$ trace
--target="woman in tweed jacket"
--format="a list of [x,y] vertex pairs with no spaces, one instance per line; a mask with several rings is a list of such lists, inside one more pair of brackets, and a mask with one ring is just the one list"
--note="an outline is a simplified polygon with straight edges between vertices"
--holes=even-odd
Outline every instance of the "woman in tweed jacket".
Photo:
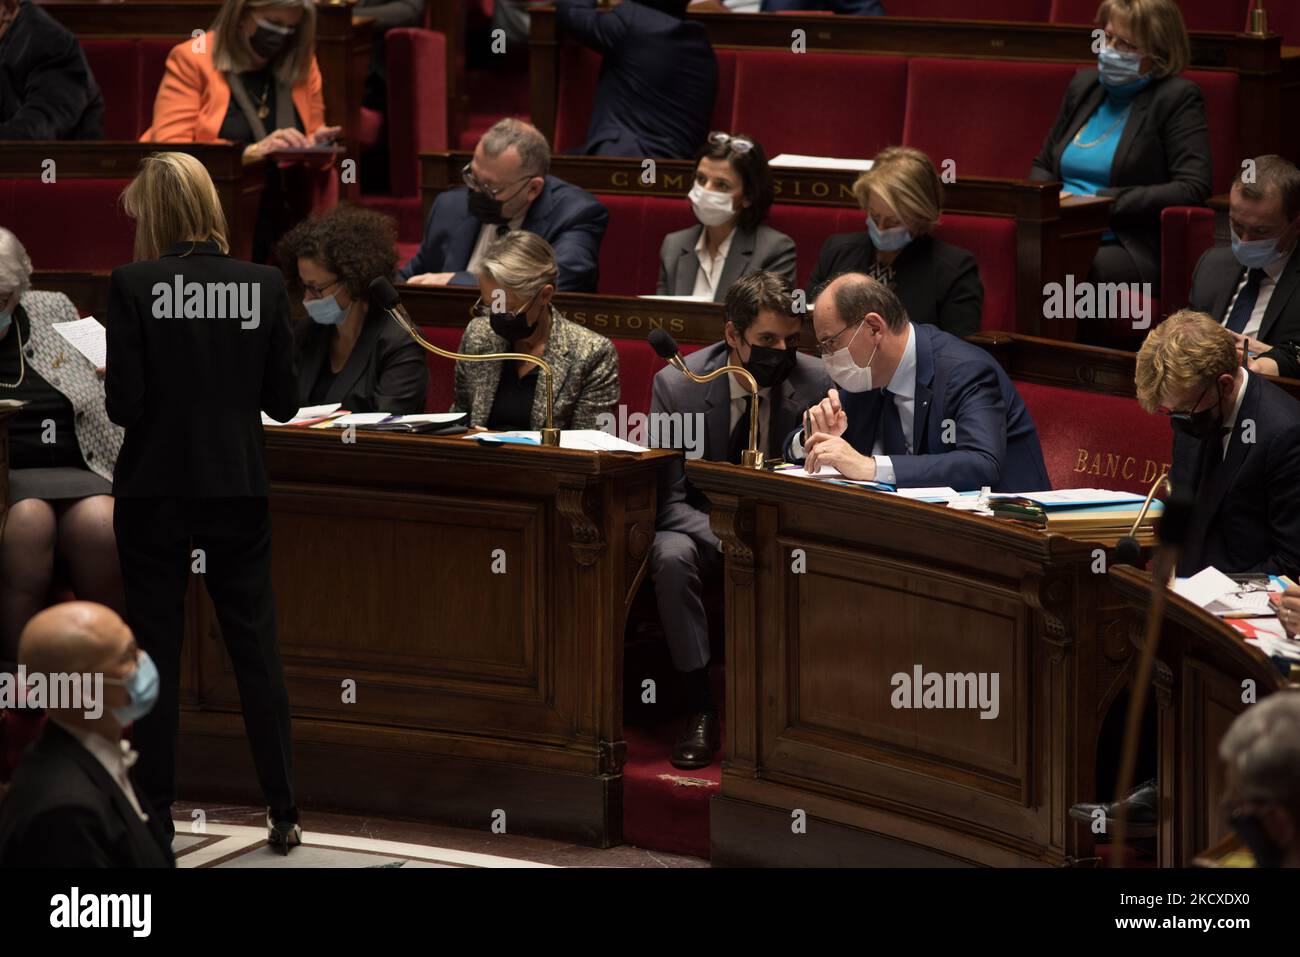
[[121,583],[112,520],[111,480],[123,432],[107,420],[103,386],[92,365],[54,330],[55,324],[79,319],[76,308],[63,293],[30,291],[31,262],[17,237],[0,227],[0,399],[18,399],[28,404],[8,421],[8,508],[3,518],[0,540],[0,663],[13,663],[22,627],[47,602],[56,553],[64,559],[76,596],[122,610]]
[[[561,429],[596,429],[598,415],[611,410],[619,398],[618,356],[610,339],[567,320],[551,303],[559,276],[553,248],[538,235],[515,229],[491,244],[478,269],[480,297],[458,350],[465,353],[518,352],[542,357],[554,371],[554,426]],[[512,361],[504,370],[502,362],[458,362],[455,368],[455,399],[452,411],[469,411],[471,425],[496,430],[539,430],[545,425],[546,385],[537,365]]]

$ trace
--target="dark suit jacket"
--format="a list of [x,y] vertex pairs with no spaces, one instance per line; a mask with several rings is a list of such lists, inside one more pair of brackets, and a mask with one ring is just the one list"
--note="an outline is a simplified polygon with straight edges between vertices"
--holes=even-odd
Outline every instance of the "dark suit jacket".
[[[977,490],[988,484],[994,491],[1035,491],[1051,489],[1035,425],[1010,379],[988,352],[931,326],[912,324],[912,332],[917,336],[915,405],[913,429],[915,454],[890,457],[899,487],[949,486],[959,491]],[[843,438],[862,454],[871,455],[882,414],[883,392],[879,389],[857,393],[840,388],[838,393],[849,423]],[[943,442],[948,420],[953,420],[952,443]]]
[[[1166,206],[1201,205],[1210,196],[1212,182],[1211,155],[1202,94],[1194,82],[1177,76],[1157,79],[1136,95],[1114,156],[1111,173],[1111,186],[1100,190],[1098,195],[1112,197],[1110,228],[1137,265],[1143,282],[1150,282],[1158,295],[1160,276],[1160,213]],[[1071,140],[1102,102],[1106,94],[1095,68],[1077,72],[1069,85],[1056,120],[1031,168],[1031,180],[1061,180],[1060,158]]]
[[[765,270],[777,273],[794,285],[796,281],[796,249],[794,241],[788,236],[761,223],[755,231],[736,228],[713,301],[723,302],[730,287],[744,275]],[[692,295],[700,262],[694,250],[704,226],[697,225],[666,235],[661,246],[661,267],[656,293],[662,295]]]
[[[696,383],[669,366],[656,373],[652,388],[652,413],[702,414],[704,418],[703,460],[724,461],[728,458],[730,436],[730,375],[720,376],[709,383]],[[683,458],[678,458],[660,471],[659,501],[656,527],[660,530],[680,531],[698,538],[711,536],[707,517],[708,499],[687,482]],[[800,352],[795,367],[781,387],[780,400],[771,410],[768,430],[771,444],[776,445],[798,425],[804,411],[824,398],[832,383],[819,360]],[[687,367],[697,374],[706,374],[726,364],[728,357],[728,345],[723,341],[696,351],[683,359]]]
[[[1245,271],[1233,254],[1230,247],[1217,247],[1206,251],[1202,256],[1193,275],[1189,301],[1189,308],[1207,313],[1221,324],[1226,320],[1229,302]],[[1300,255],[1300,248],[1292,252],[1272,291],[1258,334],[1260,342],[1276,347],[1287,341],[1300,339]],[[1279,373],[1286,375],[1293,358],[1288,351],[1275,349],[1264,355],[1279,361]]]
[[[260,410],[283,422],[299,408],[287,295],[280,270],[228,258],[214,243],[198,243],[188,255],[189,243],[176,244],[159,259],[115,268],[111,277],[107,319],[106,409],[111,420],[126,429],[114,476],[115,497],[177,497],[200,498],[268,495]],[[154,284],[170,287],[178,275],[187,283],[236,284],[258,303],[257,324],[238,318],[159,318],[154,311],[161,301]]]
[[104,100],[76,37],[32,0],[22,0],[17,18],[0,41],[0,140],[101,139]]
[[99,761],[74,737],[51,720],[46,722],[40,735],[21,760],[0,811],[0,868],[15,867],[107,868],[174,867],[174,859],[162,817],[153,811],[140,788],[135,787],[136,795],[149,820],[143,823],[120,788]]
[[[543,190],[528,209],[520,228],[540,236],[554,248],[559,267],[559,291],[596,292],[600,246],[608,221],[608,211],[590,193],[548,174]],[[468,188],[459,187],[439,193],[431,209],[419,250],[407,265],[398,270],[398,281],[404,281],[413,275],[431,272],[455,272],[452,283],[459,285],[477,285],[477,278],[466,270],[481,228],[481,223],[468,213]]]
[[[1175,432],[1171,476],[1172,483],[1195,491],[1195,504],[1187,542],[1178,565],[1179,576],[1190,575],[1210,565],[1227,574],[1255,572],[1294,576],[1300,573],[1300,425],[1300,403],[1263,377],[1251,374],[1247,380],[1246,390],[1225,457],[1207,488],[1199,482],[1206,455],[1221,448],[1219,438],[1210,439],[1214,449],[1207,450],[1206,443]],[[1252,423],[1254,433],[1251,437],[1246,430]]]
[[[349,412],[421,413],[425,410],[428,376],[424,350],[399,326],[377,307],[371,306],[360,334],[343,368],[334,379],[323,400],[328,403],[338,402]],[[308,405],[311,391],[322,369],[328,369],[332,329],[308,319],[300,319],[294,329],[294,344],[297,369],[297,395],[299,406]]]
[[884,15],[885,11],[880,0],[763,0],[762,12],[829,10],[837,14],[858,15]]
[[595,93],[587,141],[582,150],[584,154],[646,158],[691,158],[704,144],[713,110],[718,78],[717,60],[703,24],[682,20],[635,2],[623,3],[608,12],[596,11],[596,0],[558,0],[555,4],[559,27],[587,47],[604,56]]
[[[912,321],[934,325],[955,336],[964,337],[980,331],[984,288],[972,253],[924,234],[908,244],[894,261],[896,291]],[[867,231],[832,235],[825,242],[808,283],[809,294],[822,283],[846,272],[868,272],[877,254]]]

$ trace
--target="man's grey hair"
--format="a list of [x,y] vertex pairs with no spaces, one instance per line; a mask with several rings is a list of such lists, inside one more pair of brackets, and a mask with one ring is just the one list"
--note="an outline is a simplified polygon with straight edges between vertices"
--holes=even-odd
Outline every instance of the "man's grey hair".
[[1228,767],[1235,771],[1236,787],[1242,800],[1275,801],[1291,808],[1300,808],[1300,692],[1278,690],[1234,719],[1219,745],[1219,756]]
[[13,233],[7,229],[0,227],[0,300],[6,299],[16,292],[21,296],[30,289],[30,278],[32,271],[31,261],[23,245]]
[[513,118],[504,118],[495,123],[482,137],[480,141],[486,155],[494,158],[513,146],[519,152],[522,173],[545,177],[549,172],[551,157],[550,148],[546,139],[538,129],[529,123]]

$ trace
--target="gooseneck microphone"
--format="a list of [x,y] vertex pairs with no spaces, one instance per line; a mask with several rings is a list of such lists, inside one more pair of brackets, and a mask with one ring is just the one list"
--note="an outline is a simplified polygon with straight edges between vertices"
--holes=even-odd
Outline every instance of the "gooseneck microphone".
[[459,361],[487,361],[512,360],[529,362],[541,368],[546,378],[546,426],[541,431],[541,445],[556,447],[560,446],[560,430],[553,427],[553,406],[554,390],[553,371],[546,361],[538,357],[521,353],[500,353],[464,354],[442,349],[426,340],[415,326],[400,301],[400,296],[387,278],[382,276],[370,281],[369,290],[373,298],[407,333],[415,342],[428,351],[441,356]]
[[[1175,568],[1179,554],[1186,541],[1195,500],[1193,494],[1185,488],[1171,488],[1171,494],[1156,526],[1157,546],[1152,569],[1152,597],[1147,617],[1143,643],[1133,681],[1126,721],[1116,789],[1117,813],[1112,841],[1111,867],[1123,867],[1126,835],[1127,796],[1131,790],[1141,723],[1166,605],[1169,579]],[[1164,782],[1166,788],[1173,782]],[[1158,802],[1158,810],[1164,803]]]
[[761,469],[764,459],[763,454],[757,449],[758,423],[757,403],[759,387],[752,374],[741,366],[725,365],[705,375],[697,375],[688,368],[681,358],[677,344],[671,335],[661,328],[650,331],[648,339],[654,351],[670,365],[692,380],[703,384],[731,372],[738,373],[749,389],[750,414],[748,446],[742,453],[741,464],[745,468]]
[[1116,558],[1119,563],[1132,565],[1136,566],[1141,558],[1141,546],[1136,537],[1137,532],[1146,516],[1154,499],[1163,485],[1171,495],[1174,489],[1167,473],[1163,473],[1157,479],[1150,489],[1136,519],[1132,524],[1128,535],[1120,539],[1116,545]]

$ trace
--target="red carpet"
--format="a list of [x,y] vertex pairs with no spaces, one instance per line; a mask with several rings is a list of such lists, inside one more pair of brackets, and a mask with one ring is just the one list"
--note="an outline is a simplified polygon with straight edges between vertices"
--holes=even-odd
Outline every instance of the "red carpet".
[[695,771],[677,770],[668,760],[678,723],[670,722],[655,729],[625,728],[628,753],[624,773],[624,841],[638,847],[706,858],[709,854],[709,799],[719,793],[721,771],[719,762]]

